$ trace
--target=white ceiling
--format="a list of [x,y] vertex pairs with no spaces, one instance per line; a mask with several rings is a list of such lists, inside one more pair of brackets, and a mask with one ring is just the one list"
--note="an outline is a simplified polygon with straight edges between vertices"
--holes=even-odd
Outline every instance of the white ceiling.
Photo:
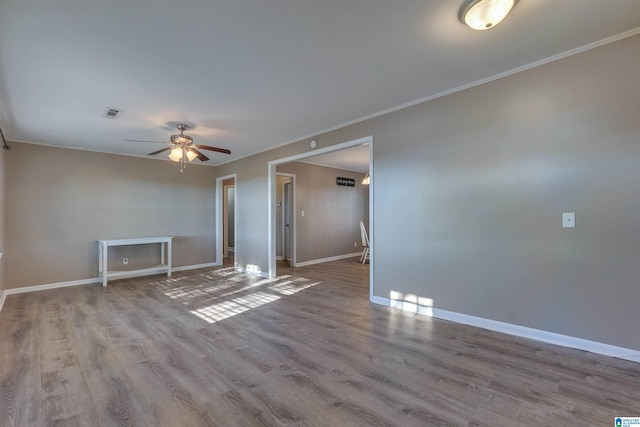
[[[168,140],[178,122],[192,123],[195,143],[231,148],[232,156],[211,153],[210,165],[220,163],[320,133],[325,130],[483,80],[627,32],[640,32],[640,0],[521,0],[503,23],[488,31],[474,31],[458,22],[457,15],[463,0],[215,0],[57,0],[0,0],[0,122],[7,140],[141,156],[158,148],[157,144],[124,141],[128,139]],[[125,110],[117,121],[101,117],[107,106]]]
[[301,162],[336,168],[346,170],[364,173],[369,172],[370,155],[369,152],[369,144],[363,144],[354,147],[318,155],[307,158]]

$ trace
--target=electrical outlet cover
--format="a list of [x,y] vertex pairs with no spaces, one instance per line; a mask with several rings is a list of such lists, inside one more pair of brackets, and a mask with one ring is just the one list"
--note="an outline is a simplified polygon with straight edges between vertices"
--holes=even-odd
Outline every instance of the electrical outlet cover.
[[563,213],[562,220],[563,228],[575,228],[575,213],[571,212],[572,213]]

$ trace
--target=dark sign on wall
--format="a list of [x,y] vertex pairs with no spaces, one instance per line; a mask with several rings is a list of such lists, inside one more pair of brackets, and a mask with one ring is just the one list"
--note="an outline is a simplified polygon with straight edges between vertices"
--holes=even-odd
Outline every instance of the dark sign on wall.
[[338,177],[336,179],[336,184],[340,186],[344,186],[353,187],[355,186],[355,180],[350,178]]

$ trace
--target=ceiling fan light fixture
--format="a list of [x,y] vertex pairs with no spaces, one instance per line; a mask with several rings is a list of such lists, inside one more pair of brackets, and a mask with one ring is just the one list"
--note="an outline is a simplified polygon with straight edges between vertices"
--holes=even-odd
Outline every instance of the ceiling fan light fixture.
[[498,24],[504,19],[514,6],[517,0],[467,0],[460,10],[459,19],[471,28],[477,30],[485,30],[493,27]]
[[187,159],[188,157],[189,162],[193,161],[194,159],[198,157],[198,155],[191,149],[186,152]]
[[171,142],[175,144],[188,144],[192,142],[193,138],[187,135],[176,134],[171,136]]
[[[181,134],[171,135],[171,140],[167,147],[149,153],[149,155],[155,155],[169,151],[169,159],[180,164],[181,173],[186,167],[187,162],[191,162],[196,158],[203,162],[211,160],[199,150],[208,150],[226,154],[231,154],[231,150],[205,145],[197,145],[193,143],[193,139],[190,135],[185,135],[184,132],[189,127],[185,124],[179,123],[177,127]],[[137,142],[155,142],[162,143],[159,141],[137,140],[126,140]]]
[[172,149],[169,155],[169,157],[172,161],[176,162],[180,162],[182,160],[183,156],[183,150],[179,147],[177,147]]

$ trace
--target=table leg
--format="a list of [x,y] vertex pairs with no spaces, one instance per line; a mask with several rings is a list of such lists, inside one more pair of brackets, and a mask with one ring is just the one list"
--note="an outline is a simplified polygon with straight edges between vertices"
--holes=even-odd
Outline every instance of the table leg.
[[101,281],[102,281],[103,273],[103,268],[102,251],[103,251],[101,242],[98,242],[98,264],[99,262],[98,269],[98,276],[100,280]]
[[107,279],[108,273],[107,275],[108,267],[108,244],[104,243],[100,245],[101,251],[100,249],[101,267],[101,276],[103,288],[107,286]]
[[170,239],[167,243],[167,276],[171,278],[172,258],[172,243]]

